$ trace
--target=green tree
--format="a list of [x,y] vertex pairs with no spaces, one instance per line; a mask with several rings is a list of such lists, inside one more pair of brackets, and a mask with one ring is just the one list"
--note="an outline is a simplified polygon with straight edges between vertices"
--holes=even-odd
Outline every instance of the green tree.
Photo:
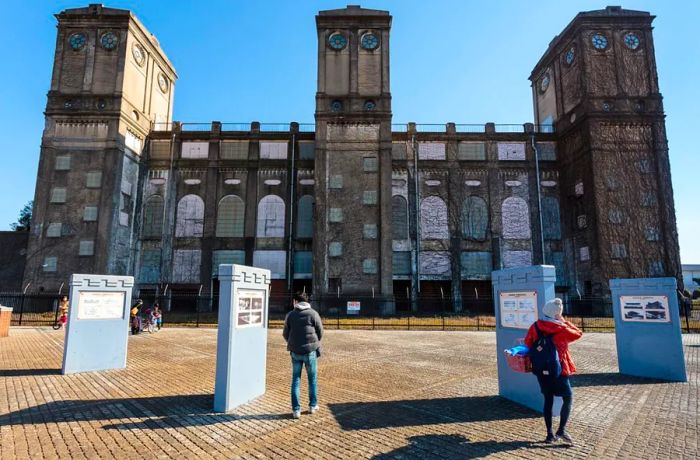
[[32,211],[33,201],[30,200],[21,210],[17,221],[11,224],[12,230],[17,231],[29,231],[32,215]]

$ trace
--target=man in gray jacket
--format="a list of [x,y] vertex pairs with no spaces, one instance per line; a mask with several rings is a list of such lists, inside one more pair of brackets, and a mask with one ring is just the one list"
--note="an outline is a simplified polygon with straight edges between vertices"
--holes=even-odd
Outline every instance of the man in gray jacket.
[[308,302],[308,297],[306,293],[297,293],[293,295],[294,309],[286,315],[283,333],[284,338],[287,342],[287,348],[290,352],[292,363],[292,371],[291,399],[294,419],[298,419],[301,415],[300,394],[300,385],[302,368],[305,364],[309,385],[309,398],[310,414],[315,413],[319,409],[317,399],[317,359],[320,355],[320,343],[323,333],[323,327],[319,314],[313,310]]

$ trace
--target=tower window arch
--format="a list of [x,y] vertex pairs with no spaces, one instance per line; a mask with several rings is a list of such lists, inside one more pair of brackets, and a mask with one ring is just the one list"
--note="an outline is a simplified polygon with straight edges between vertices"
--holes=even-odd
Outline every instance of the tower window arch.
[[394,195],[392,198],[392,232],[394,240],[404,240],[408,239],[408,214],[407,201],[402,195]]
[[198,195],[190,194],[181,198],[178,204],[177,211],[176,228],[175,237],[202,237],[203,233],[204,213],[204,202]]
[[313,234],[313,210],[314,200],[312,195],[303,195],[298,202],[298,212],[296,224],[296,238],[312,238]]
[[216,232],[216,237],[244,237],[245,204],[242,199],[236,195],[226,195],[219,202],[217,213]]
[[529,209],[527,202],[523,199],[519,197],[509,197],[504,200],[502,204],[502,220],[503,222],[502,235],[504,239],[529,239],[531,236]]
[[445,239],[449,238],[448,220],[447,207],[444,200],[437,196],[428,196],[421,201],[421,235],[422,239]]
[[469,196],[464,202],[462,212],[462,232],[465,239],[481,241],[485,240],[488,226],[488,210],[486,202],[483,198],[476,196]]
[[256,237],[284,237],[285,213],[285,204],[282,198],[276,195],[267,195],[261,199],[258,205],[257,222]]
[[147,238],[154,237],[160,237],[162,234],[163,214],[164,208],[164,201],[162,197],[158,195],[153,195],[147,199],[144,205],[142,228],[142,236]]

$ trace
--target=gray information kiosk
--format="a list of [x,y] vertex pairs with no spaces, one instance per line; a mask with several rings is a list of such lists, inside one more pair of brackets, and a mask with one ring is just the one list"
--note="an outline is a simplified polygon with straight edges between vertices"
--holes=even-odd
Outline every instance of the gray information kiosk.
[[619,371],[623,374],[674,381],[687,381],[682,339],[676,279],[670,278],[618,279],[610,280],[610,284],[613,306]]
[[[517,372],[509,368],[503,350],[513,347],[519,339],[524,339],[530,326],[535,321],[542,316],[542,308],[546,302],[555,297],[555,266],[540,265],[535,266],[507,269],[492,272],[492,279],[496,318],[496,331],[499,395],[522,405],[541,412],[544,401],[536,378],[533,374]],[[557,398],[555,402],[554,413],[560,411],[561,403]]]
[[134,277],[126,276],[94,275],[73,274],[70,280],[70,301],[62,367],[62,374],[126,368],[129,312]]
[[219,302],[216,369],[214,403],[214,410],[218,412],[227,412],[265,393],[268,307],[271,275],[270,270],[238,265],[219,265],[220,298]]

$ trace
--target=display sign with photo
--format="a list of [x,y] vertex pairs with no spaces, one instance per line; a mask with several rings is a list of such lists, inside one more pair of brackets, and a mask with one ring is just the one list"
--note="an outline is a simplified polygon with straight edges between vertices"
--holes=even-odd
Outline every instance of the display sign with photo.
[[237,303],[238,307],[236,311],[236,328],[253,327],[262,327],[264,324],[264,317],[266,309],[266,291],[261,290],[241,289],[237,289]]
[[500,292],[500,318],[502,327],[522,329],[528,329],[537,319],[537,291],[524,291],[520,292]]
[[360,310],[361,304],[359,301],[348,301],[347,304],[347,314],[350,315],[358,315],[360,314]]
[[78,297],[77,310],[77,320],[84,320],[120,319],[124,317],[125,311],[124,300],[125,292],[104,292],[80,291]]
[[650,322],[655,323],[664,322],[670,322],[669,307],[667,296],[620,296],[621,317],[623,321],[632,322]]

